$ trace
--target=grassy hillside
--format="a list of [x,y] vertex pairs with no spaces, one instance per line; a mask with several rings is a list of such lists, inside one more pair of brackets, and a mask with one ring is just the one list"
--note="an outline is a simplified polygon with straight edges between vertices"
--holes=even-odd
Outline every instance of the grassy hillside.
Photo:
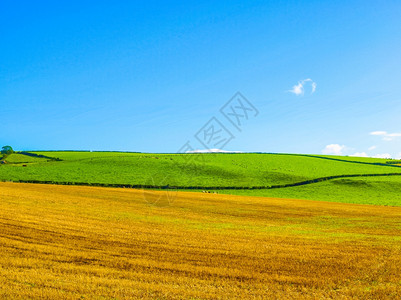
[[[376,174],[401,173],[400,166],[386,164],[387,160],[379,159],[325,156],[282,154],[208,154],[196,155],[127,153],[111,152],[35,152],[48,158],[40,158],[17,154],[10,155],[7,159],[10,164],[0,166],[0,180],[7,181],[42,181],[60,183],[139,185],[194,187],[209,189],[227,187],[266,187],[296,183],[329,176],[361,174]],[[296,198],[368,204],[401,205],[401,176],[394,177],[348,178],[338,179],[301,186],[267,190],[228,190],[219,192],[234,194]],[[22,167],[22,163],[30,162],[26,167]],[[50,160],[49,158],[59,159],[60,161]]]
[[240,187],[255,186],[266,186],[278,184],[287,184],[327,176],[349,174],[380,174],[397,172],[401,173],[401,168],[368,164],[362,164],[305,156],[266,154],[205,154],[192,157],[200,157],[205,161],[188,164],[185,160],[192,155],[156,154],[120,153],[96,152],[44,152],[39,154],[60,158],[64,161],[44,161],[24,169],[13,166],[1,166],[0,171],[0,180],[37,180],[61,182],[72,182],[116,184],[148,184],[153,176],[155,185],[204,186],[236,186]]
[[[173,206],[161,207],[148,205],[140,190],[47,185],[0,183],[1,208],[0,213],[0,298],[11,299],[287,299],[397,299],[401,297],[400,208],[380,207],[313,201],[244,197],[195,193],[178,193]],[[147,196],[155,198],[166,194],[162,192],[149,191]]]
[[241,195],[288,198],[316,200],[336,202],[347,203],[395,206],[401,206],[401,176],[395,177],[372,177],[354,178],[338,179],[300,186],[277,189],[261,190],[218,190],[218,193]]
[[14,164],[33,163],[44,163],[48,162],[48,159],[39,157],[35,157],[17,153],[13,153],[13,154],[8,155],[5,159],[6,162],[10,164]]

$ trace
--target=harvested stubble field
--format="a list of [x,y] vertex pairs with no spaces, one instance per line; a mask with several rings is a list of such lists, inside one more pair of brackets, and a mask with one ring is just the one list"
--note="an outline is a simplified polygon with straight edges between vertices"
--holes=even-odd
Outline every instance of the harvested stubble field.
[[[135,298],[168,299],[212,299],[311,298],[400,299],[401,293],[401,208],[273,198],[246,197],[215,194],[179,192],[171,206],[166,204],[165,192],[89,187],[0,183],[0,297],[11,299],[130,299]],[[148,204],[162,195],[155,206]]]

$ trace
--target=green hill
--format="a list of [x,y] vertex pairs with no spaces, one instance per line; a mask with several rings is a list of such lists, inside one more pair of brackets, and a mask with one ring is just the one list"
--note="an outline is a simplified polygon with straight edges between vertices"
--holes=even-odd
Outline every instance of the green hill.
[[18,153],[14,153],[9,155],[4,159],[8,164],[15,164],[34,163],[39,163],[48,162],[48,159],[42,157],[32,156],[27,155]]
[[[35,157],[19,154],[12,154],[7,159],[8,164],[0,166],[0,181],[27,181],[69,184],[115,185],[140,186],[172,186],[184,189],[225,189],[225,193],[297,198],[362,203],[386,203],[394,206],[401,202],[395,195],[392,188],[401,184],[401,170],[399,166],[388,164],[386,159],[377,159],[310,155],[245,153],[237,154],[155,154],[112,152],[36,152],[32,154],[43,157]],[[355,177],[339,179],[327,178],[333,176],[385,175],[392,173],[400,174],[400,176],[384,177]],[[382,202],[368,198],[378,193],[384,197]],[[301,183],[306,181],[306,185],[290,187],[281,186]],[[31,163],[22,168],[20,163]],[[318,178],[320,182],[308,184]],[[278,188],[267,189],[273,186]]]

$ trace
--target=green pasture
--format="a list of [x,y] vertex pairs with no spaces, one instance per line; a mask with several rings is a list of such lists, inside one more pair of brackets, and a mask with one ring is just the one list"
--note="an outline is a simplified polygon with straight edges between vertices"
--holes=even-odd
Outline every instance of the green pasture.
[[[42,181],[54,183],[80,184],[177,186],[185,188],[218,189],[220,193],[261,196],[308,199],[341,202],[389,205],[400,205],[401,198],[401,167],[388,164],[389,160],[381,159],[311,155],[242,153],[236,154],[157,154],[114,152],[97,152],[50,151],[31,153],[42,157],[29,156],[19,153],[10,154],[6,159],[6,164],[0,165],[0,181]],[[291,184],[330,176],[364,174],[387,174],[399,172],[400,176],[366,177],[341,178],[299,186],[269,189],[240,189],[254,187],[266,187]],[[222,190],[225,186],[238,189]]]

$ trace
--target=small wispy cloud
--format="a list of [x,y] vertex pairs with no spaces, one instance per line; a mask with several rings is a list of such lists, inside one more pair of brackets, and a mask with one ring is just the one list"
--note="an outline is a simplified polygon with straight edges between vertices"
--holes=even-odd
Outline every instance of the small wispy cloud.
[[322,150],[322,154],[330,155],[342,155],[344,150],[346,149],[346,147],[345,145],[333,144],[329,144]]
[[294,85],[291,90],[288,91],[298,96],[303,96],[305,92],[305,87],[309,82],[311,87],[311,92],[309,93],[313,94],[316,91],[317,85],[312,79],[308,78],[306,79],[304,79],[298,82],[298,84]]
[[381,136],[384,141],[391,141],[398,137],[401,137],[401,133],[389,133],[386,131],[374,131],[370,133],[370,135],[377,136]]
[[375,135],[380,136],[385,135],[388,133],[385,131],[374,131],[369,134],[371,135]]
[[313,81],[311,85],[312,89],[311,93],[314,93],[316,90],[317,84],[314,82]]
[[376,149],[378,147],[374,145],[370,147],[369,146],[368,150],[371,151]]

